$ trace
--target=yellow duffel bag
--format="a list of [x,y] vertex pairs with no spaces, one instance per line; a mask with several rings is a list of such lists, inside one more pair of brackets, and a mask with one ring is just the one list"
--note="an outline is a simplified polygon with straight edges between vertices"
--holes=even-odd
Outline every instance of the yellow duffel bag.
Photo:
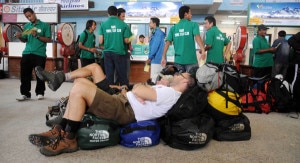
[[[215,109],[225,114],[230,115],[238,115],[240,114],[242,110],[240,106],[241,100],[239,97],[239,95],[235,93],[228,91],[226,94],[226,91],[218,91],[220,92],[219,94],[216,90],[208,93],[208,103]],[[226,95],[228,98],[228,100],[225,99]],[[225,97],[221,95],[221,94],[225,95]],[[235,102],[236,104],[232,103]]]

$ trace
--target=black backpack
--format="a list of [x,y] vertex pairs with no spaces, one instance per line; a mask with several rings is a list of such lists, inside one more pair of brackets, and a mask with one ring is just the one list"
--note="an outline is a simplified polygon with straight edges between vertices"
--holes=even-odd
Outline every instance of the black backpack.
[[203,112],[206,108],[208,104],[207,97],[207,92],[203,91],[200,87],[196,86],[195,86],[191,88],[182,93],[182,94],[178,100],[167,113],[166,116],[166,117],[172,121],[176,121],[192,117],[198,115]]
[[[75,47],[74,45],[75,52],[74,57],[78,58],[76,59],[80,58],[80,54],[81,50],[79,47],[79,43],[80,35],[79,36],[78,34],[77,39],[75,43]],[[88,38],[88,34],[84,29],[85,36],[84,41],[81,43],[84,45]]]
[[290,112],[293,107],[294,103],[293,102],[292,94],[290,91],[290,86],[288,91],[287,87],[284,84],[284,80],[281,80],[277,78],[273,77],[267,86],[267,98],[273,99],[272,108],[273,111],[280,112]]
[[187,90],[182,94],[178,100],[167,113],[164,117],[162,117],[158,120],[161,127],[161,137],[167,145],[173,148],[181,149],[186,150],[191,150],[203,147],[209,142],[212,137],[214,130],[214,122],[211,116],[204,114],[208,105],[207,96],[207,92],[203,90],[200,87],[196,86]]

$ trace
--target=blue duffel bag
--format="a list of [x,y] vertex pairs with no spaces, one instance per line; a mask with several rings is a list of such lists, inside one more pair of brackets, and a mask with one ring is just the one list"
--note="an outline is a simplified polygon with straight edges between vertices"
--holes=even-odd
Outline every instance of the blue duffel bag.
[[144,147],[153,146],[159,144],[160,138],[160,127],[157,121],[155,120],[147,120],[145,121],[133,122],[129,124],[122,127],[121,126],[120,133],[120,137],[121,139],[120,144],[126,147]]

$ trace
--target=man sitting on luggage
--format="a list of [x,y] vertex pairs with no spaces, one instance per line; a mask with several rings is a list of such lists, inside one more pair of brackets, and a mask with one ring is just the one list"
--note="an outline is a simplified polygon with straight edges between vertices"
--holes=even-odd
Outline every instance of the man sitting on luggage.
[[[126,87],[121,87],[121,93],[116,95],[111,95],[100,89],[96,85],[86,78],[77,78],[74,83],[74,85],[70,91],[69,100],[63,119],[59,125],[55,125],[50,131],[39,134],[35,134],[29,135],[29,140],[34,144],[39,146],[44,145],[40,150],[41,153],[47,156],[52,156],[64,153],[74,152],[78,149],[77,144],[76,133],[79,128],[81,119],[86,112],[92,113],[100,117],[114,120],[121,125],[127,124],[136,121],[140,121],[154,119],[161,117],[174,105],[179,98],[182,92],[195,85],[195,79],[188,73],[178,73],[171,79],[169,87],[162,85],[151,86],[141,83],[134,85],[132,91],[127,92]],[[58,78],[61,74],[48,72],[38,68],[36,71],[42,79],[47,81]],[[47,144],[42,143],[48,138],[52,139],[51,143]],[[57,80],[53,80],[52,85],[60,85]],[[104,78],[98,82],[99,84],[106,79]],[[96,72],[93,76],[97,76]]]

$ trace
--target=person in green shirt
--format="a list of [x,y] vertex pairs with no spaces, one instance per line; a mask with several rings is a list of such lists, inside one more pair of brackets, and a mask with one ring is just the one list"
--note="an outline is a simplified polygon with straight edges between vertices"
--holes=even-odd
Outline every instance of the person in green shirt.
[[253,39],[253,44],[254,58],[253,62],[254,72],[254,76],[257,77],[262,77],[266,76],[271,77],[272,69],[272,67],[274,63],[273,58],[273,54],[276,50],[276,48],[275,47],[271,47],[266,38],[265,39],[266,32],[268,28],[264,25],[262,24],[258,26],[257,32],[257,36]]
[[93,20],[89,20],[86,22],[86,26],[85,31],[84,31],[80,34],[79,41],[79,48],[81,49],[80,54],[80,59],[82,68],[83,67],[89,64],[94,63],[95,63],[95,60],[94,53],[98,53],[98,52],[95,46],[95,38],[94,31],[96,28],[96,22]]
[[166,65],[166,54],[170,45],[173,41],[175,52],[174,65],[179,71],[184,72],[189,72],[190,68],[197,67],[200,62],[200,60],[202,56],[199,55],[197,56],[195,44],[195,40],[200,47],[201,53],[204,54],[205,52],[203,42],[200,36],[199,25],[195,22],[191,22],[192,14],[191,10],[189,6],[181,6],[179,10],[179,15],[180,21],[170,29],[170,31],[167,36],[165,45],[162,57],[161,64],[164,68]]
[[[131,46],[131,42],[129,42],[129,44],[124,43],[126,53],[127,57],[127,77],[129,80],[130,76],[130,71],[131,59],[130,61],[131,57],[131,51],[132,47]],[[118,14],[117,14],[119,19],[123,21],[125,21],[125,17],[126,11],[124,8],[118,8]],[[116,84],[117,82],[118,84],[118,81],[115,73]],[[132,33],[131,34],[132,36]]]
[[[210,62],[220,64],[225,62],[226,56],[229,52],[231,47],[231,43],[229,39],[217,28],[216,23],[216,19],[212,16],[208,16],[206,17],[205,18],[205,24],[204,26],[206,29],[207,30],[205,40],[205,50],[207,50],[207,55],[206,62]],[[224,47],[226,45],[225,52],[223,51]]]
[[[30,22],[24,25],[24,32],[22,33],[17,32],[15,35],[18,38],[23,42],[26,42],[26,46],[22,53],[22,56],[20,64],[20,77],[21,83],[20,90],[21,96],[17,97],[16,100],[21,101],[27,100],[31,98],[31,92],[30,94],[31,86],[32,72],[35,67],[38,66],[45,68],[47,54],[46,56],[46,48],[47,42],[51,42],[51,34],[50,25],[41,21],[41,20],[37,19],[35,12],[30,8],[24,8],[23,12],[25,16]],[[35,92],[39,100],[44,99],[45,86],[45,82],[36,77],[37,82]]]
[[104,60],[105,72],[108,80],[111,85],[115,84],[114,73],[116,69],[116,71],[118,80],[120,85],[125,85],[129,86],[129,81],[127,75],[127,57],[124,43],[129,44],[129,38],[131,35],[130,29],[128,25],[117,17],[117,8],[114,6],[110,6],[108,9],[109,18],[101,24],[99,31],[100,36],[99,37],[99,44],[104,44],[104,51],[103,49],[104,56]]

